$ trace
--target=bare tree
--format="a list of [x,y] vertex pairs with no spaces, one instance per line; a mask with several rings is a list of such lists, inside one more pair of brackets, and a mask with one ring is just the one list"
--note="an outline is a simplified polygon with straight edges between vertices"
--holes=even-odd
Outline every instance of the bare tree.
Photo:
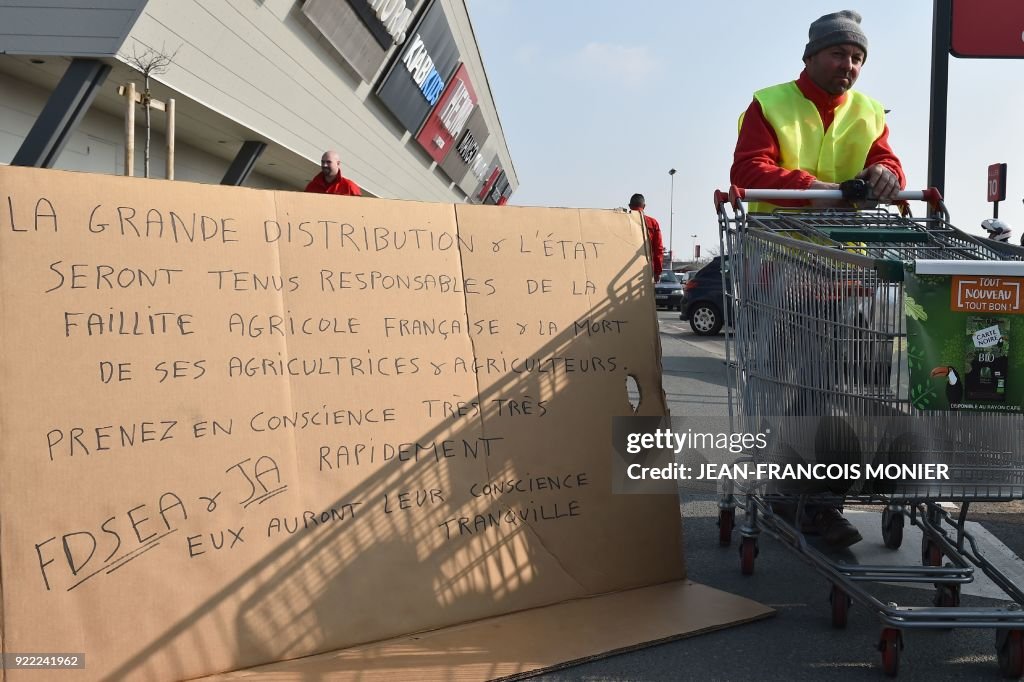
[[180,47],[170,54],[166,53],[165,49],[157,50],[152,48],[148,48],[140,54],[134,49],[131,57],[127,58],[128,62],[144,75],[144,89],[141,95],[141,103],[145,112],[146,139],[144,157],[144,177],[150,178],[151,103],[152,97],[150,86],[150,77],[165,73],[173,62]]

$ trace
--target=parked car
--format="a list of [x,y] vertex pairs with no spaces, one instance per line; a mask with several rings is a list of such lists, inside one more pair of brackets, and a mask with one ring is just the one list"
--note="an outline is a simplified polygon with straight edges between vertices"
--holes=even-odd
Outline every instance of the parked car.
[[[680,302],[680,319],[689,322],[694,333],[700,335],[716,335],[720,332],[725,322],[723,313],[722,258],[716,257],[691,276],[684,286],[682,298]],[[726,260],[726,277],[728,277],[728,260]]]
[[655,297],[656,307],[665,307],[670,310],[681,310],[680,303],[682,296],[682,285],[677,275],[673,272],[665,271],[661,275],[655,286]]

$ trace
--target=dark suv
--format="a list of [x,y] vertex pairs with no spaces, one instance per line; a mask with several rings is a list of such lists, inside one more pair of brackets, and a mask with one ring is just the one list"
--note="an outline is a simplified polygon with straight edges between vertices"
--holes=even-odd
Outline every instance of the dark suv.
[[[722,258],[717,256],[700,270],[691,276],[684,286],[680,309],[681,309],[680,319],[689,322],[694,333],[700,335],[714,335],[720,333],[725,321],[723,313]],[[728,260],[726,260],[726,277],[728,277]]]

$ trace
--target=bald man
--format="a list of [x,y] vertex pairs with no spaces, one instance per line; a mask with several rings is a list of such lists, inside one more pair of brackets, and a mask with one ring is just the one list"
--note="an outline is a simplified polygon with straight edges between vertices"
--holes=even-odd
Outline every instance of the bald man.
[[322,171],[313,178],[305,188],[305,192],[330,194],[350,196],[361,196],[361,190],[355,182],[342,176],[340,172],[340,157],[336,151],[330,150],[324,153],[321,160]]

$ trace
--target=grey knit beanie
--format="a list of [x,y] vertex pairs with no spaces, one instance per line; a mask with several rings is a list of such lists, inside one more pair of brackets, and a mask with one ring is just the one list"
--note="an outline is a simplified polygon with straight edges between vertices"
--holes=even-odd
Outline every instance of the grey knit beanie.
[[811,24],[808,32],[809,40],[805,48],[803,60],[826,48],[842,44],[853,44],[859,46],[864,52],[866,57],[868,50],[868,39],[860,27],[861,18],[860,14],[850,9],[823,15]]

